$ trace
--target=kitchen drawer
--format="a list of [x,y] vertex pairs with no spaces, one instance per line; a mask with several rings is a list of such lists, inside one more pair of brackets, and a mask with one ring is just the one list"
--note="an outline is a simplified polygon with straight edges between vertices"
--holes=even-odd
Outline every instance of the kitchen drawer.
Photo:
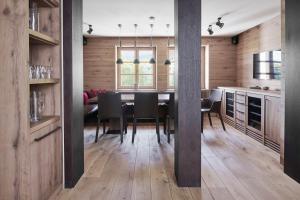
[[238,102],[244,104],[245,104],[246,100],[246,96],[242,94],[236,93],[236,102]]
[[245,113],[245,111],[246,109],[244,104],[236,103],[236,110],[241,112]]
[[245,121],[245,114],[240,112],[236,111],[236,118],[242,121]]

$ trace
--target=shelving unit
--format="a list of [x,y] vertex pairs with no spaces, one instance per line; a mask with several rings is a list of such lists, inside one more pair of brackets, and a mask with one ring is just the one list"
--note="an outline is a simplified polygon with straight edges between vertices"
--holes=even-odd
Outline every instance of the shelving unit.
[[45,7],[54,8],[59,7],[59,1],[53,0],[37,0],[37,2],[40,8],[41,7]]
[[[53,71],[53,79],[46,79],[28,80],[28,86],[29,90],[28,95],[28,105],[30,100],[30,95],[32,91],[40,91],[45,95],[44,110],[42,113],[41,119],[37,122],[29,122],[29,130],[28,132],[30,140],[29,147],[30,151],[30,165],[29,169],[32,169],[29,174],[30,190],[30,197],[27,199],[48,199],[50,195],[62,186],[62,165],[63,161],[62,156],[61,113],[61,71],[61,30],[60,1],[56,0],[32,0],[37,2],[40,22],[39,21],[40,32],[34,31],[28,28],[28,39],[29,37],[28,52],[29,64],[34,65],[51,66]],[[43,178],[39,178],[40,174],[43,174]],[[42,138],[36,141],[35,138]],[[29,77],[29,69],[28,71],[27,77]],[[47,166],[46,170],[44,166]]]
[[261,131],[262,119],[262,111],[261,109],[262,101],[260,98],[252,97],[249,96],[248,99],[248,126],[252,127],[258,130],[259,131]]
[[31,44],[44,45],[59,45],[59,41],[45,34],[29,29],[29,36],[30,42]]
[[40,121],[36,122],[30,123],[30,133],[33,133],[41,129],[42,128],[52,124],[55,122],[59,121],[60,120],[60,116],[44,116]]
[[[5,94],[5,98],[0,98],[0,105],[6,105],[1,108],[0,127],[3,132],[1,151],[3,153],[1,168],[6,169],[5,173],[0,173],[0,199],[26,199],[35,200],[48,199],[54,191],[58,191],[61,187],[63,183],[62,135],[61,132],[61,99],[62,95],[61,84],[61,28],[61,15],[60,0],[34,0],[37,4],[39,16],[39,28],[40,32],[34,31],[29,29],[31,6],[36,5],[28,0],[22,1],[5,1],[1,2],[6,8],[6,12],[1,12],[1,27],[0,32],[3,37],[0,44],[2,51],[1,63],[5,68],[1,77],[1,89]],[[33,90],[37,90],[42,91],[45,95],[45,109],[42,115],[42,120],[35,123],[30,123],[30,95]],[[52,66],[53,72],[53,79],[49,80],[29,80],[29,69],[30,65],[35,65]],[[40,140],[33,140],[38,137]]]
[[32,85],[42,85],[51,84],[55,84],[60,83],[60,80],[58,79],[32,79],[34,80],[30,80],[29,84]]
[[225,104],[226,110],[226,116],[227,116],[233,119],[235,115],[234,114],[234,93],[230,92],[226,92],[225,94],[226,102],[226,106]]

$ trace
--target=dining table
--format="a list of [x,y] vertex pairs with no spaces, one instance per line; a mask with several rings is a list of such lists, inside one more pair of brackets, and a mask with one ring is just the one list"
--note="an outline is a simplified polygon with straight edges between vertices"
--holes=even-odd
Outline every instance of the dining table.
[[[134,102],[134,93],[129,94],[125,93],[122,93],[121,95],[121,99],[122,103],[131,104],[135,103]],[[170,97],[169,93],[159,93],[158,96],[158,100],[159,104],[167,103],[169,100],[169,95]],[[98,99],[97,96],[92,98],[91,97],[88,101],[88,104],[97,104]]]

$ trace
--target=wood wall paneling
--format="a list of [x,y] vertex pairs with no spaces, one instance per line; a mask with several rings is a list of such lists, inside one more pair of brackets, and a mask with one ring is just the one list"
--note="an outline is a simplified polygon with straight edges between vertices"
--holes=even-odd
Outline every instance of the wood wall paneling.
[[28,116],[29,110],[29,105],[28,100],[29,92],[28,77],[25,76],[28,72],[27,68],[28,64],[28,46],[29,40],[27,28],[28,24],[28,0],[22,1],[1,0],[0,5],[1,10],[0,15],[0,87],[2,94],[0,98],[0,108],[1,112],[0,119],[0,191],[0,199],[6,200],[15,199],[19,199],[28,197],[28,184],[27,180],[28,176],[28,158],[29,152],[26,146],[26,141],[28,136],[29,124],[29,120]]
[[[88,44],[84,48],[84,90],[96,89],[116,90],[115,69],[115,46],[118,45],[118,38],[110,37],[88,37]],[[214,37],[216,38],[202,37],[202,45],[208,46],[209,56],[209,88],[215,88],[220,85],[225,86],[236,86],[236,46],[231,44],[231,39],[224,37]],[[167,55],[167,38],[159,37],[155,37],[153,40],[153,45],[157,47],[157,90],[162,91],[168,89],[167,77],[168,73],[167,66],[163,65]],[[150,38],[138,38],[137,42],[138,46],[150,46]],[[134,42],[134,38],[122,38],[122,46],[133,46]]]
[[245,87],[254,86],[268,86],[272,89],[281,89],[281,80],[261,80],[253,79],[253,54],[261,52],[281,49],[281,18],[282,17],[278,16],[262,24],[255,27],[244,32],[239,35],[239,43],[237,46],[236,54],[237,53],[236,59],[237,71],[237,86]]

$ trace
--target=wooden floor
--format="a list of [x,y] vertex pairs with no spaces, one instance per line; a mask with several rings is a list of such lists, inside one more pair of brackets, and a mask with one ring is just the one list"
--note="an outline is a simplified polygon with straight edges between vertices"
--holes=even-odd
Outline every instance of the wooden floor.
[[[99,143],[86,145],[85,158],[85,174],[73,190],[65,190],[57,194],[53,195],[52,199],[58,199],[87,200],[91,199],[108,200],[123,200],[127,199],[138,200],[183,200],[187,199],[196,200],[240,200],[245,199],[268,200],[292,200],[300,199],[300,185],[295,182],[284,174],[279,163],[279,155],[227,125],[227,133],[220,128],[219,121],[213,120],[214,127],[212,128],[206,125],[202,139],[202,188],[178,188],[175,181],[173,164],[174,160],[174,154],[173,139],[171,145],[166,142],[166,138],[161,132],[162,138],[161,146],[157,144],[156,136],[154,127],[138,127],[137,135],[135,145],[131,144],[131,131],[125,138],[125,142],[121,146],[119,137],[110,135],[104,137]],[[86,129],[85,135],[89,135],[94,135],[95,127]],[[92,136],[86,142],[91,141]]]

